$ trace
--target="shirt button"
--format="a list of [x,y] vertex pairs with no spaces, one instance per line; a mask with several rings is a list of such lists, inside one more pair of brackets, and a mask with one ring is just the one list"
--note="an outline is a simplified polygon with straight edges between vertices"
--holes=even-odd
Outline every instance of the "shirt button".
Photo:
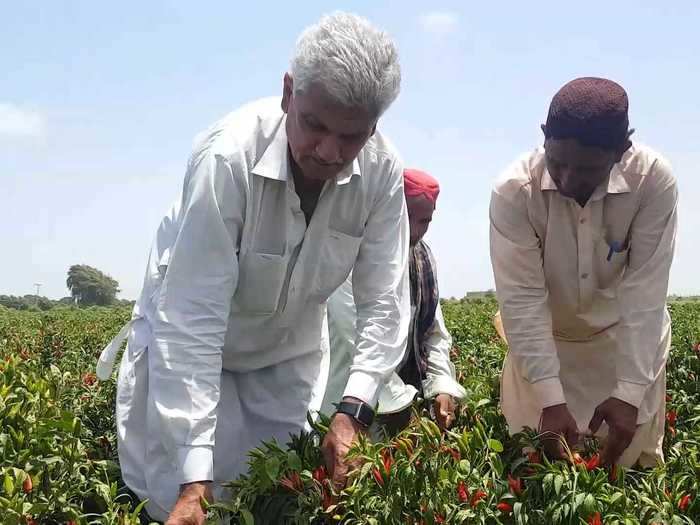
[[582,279],[587,279],[589,275],[588,273],[583,273],[581,276]]
[[580,220],[580,224],[584,224],[586,223],[586,219],[585,218],[581,218]]

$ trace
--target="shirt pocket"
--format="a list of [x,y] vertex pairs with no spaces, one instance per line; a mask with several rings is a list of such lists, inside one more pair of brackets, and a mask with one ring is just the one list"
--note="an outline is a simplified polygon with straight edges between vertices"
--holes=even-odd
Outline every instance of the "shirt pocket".
[[239,258],[239,274],[238,283],[235,295],[236,304],[240,311],[252,314],[266,315],[276,312],[285,280],[288,256],[249,251]]
[[628,261],[629,251],[629,245],[624,241],[620,241],[621,248],[611,249],[612,241],[609,241],[604,238],[600,238],[596,245],[595,257],[597,266],[598,288],[603,289],[616,285],[622,278]]
[[320,251],[319,265],[316,277],[316,293],[324,301],[346,280],[356,260],[362,238],[344,233],[334,229],[329,229],[328,235]]

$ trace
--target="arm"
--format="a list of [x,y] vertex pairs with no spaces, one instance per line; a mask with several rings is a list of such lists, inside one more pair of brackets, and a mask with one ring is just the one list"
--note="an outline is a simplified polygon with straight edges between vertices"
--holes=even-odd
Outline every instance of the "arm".
[[438,304],[432,330],[426,342],[429,351],[427,377],[423,383],[423,387],[425,398],[429,399],[441,394],[447,394],[456,399],[463,399],[466,395],[466,391],[456,380],[455,368],[450,359],[449,353],[451,348],[452,339],[446,328],[440,305]]
[[490,209],[490,235],[491,257],[502,321],[508,339],[510,355],[525,380],[532,384],[542,409],[566,403],[559,377],[559,363],[553,338],[551,315],[548,304],[548,293],[544,275],[541,243],[529,220],[526,203],[525,189],[509,187],[510,181],[497,188],[492,194]]
[[164,445],[177,465],[180,484],[213,479],[213,450],[222,363],[221,355],[232,296],[236,286],[238,273],[236,248],[243,221],[244,195],[235,185],[230,167],[224,159],[208,153],[192,160],[186,177],[182,201],[182,223],[172,250],[152,323],[153,344],[149,351],[149,391],[154,400]]
[[385,189],[378,193],[374,208],[370,213],[353,272],[353,293],[357,310],[357,336],[354,356],[344,396],[358,398],[372,406],[376,405],[380,386],[400,363],[406,344],[410,319],[410,293],[408,281],[408,254],[409,238],[408,219],[403,190],[403,178],[401,165],[397,161],[393,166]]
[[645,182],[646,186],[639,211],[633,221],[630,232],[630,245],[628,265],[618,289],[621,319],[617,330],[619,345],[616,360],[618,383],[611,396],[639,408],[647,390],[654,382],[665,350],[660,343],[663,335],[666,301],[670,268],[672,261],[676,234],[678,191],[670,168],[663,160],[657,160]]

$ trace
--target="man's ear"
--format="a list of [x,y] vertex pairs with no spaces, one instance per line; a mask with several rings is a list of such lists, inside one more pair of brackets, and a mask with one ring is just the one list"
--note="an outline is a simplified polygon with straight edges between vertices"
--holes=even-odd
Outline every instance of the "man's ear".
[[635,131],[635,129],[630,129],[627,133],[626,138],[622,145],[616,152],[616,163],[620,162],[625,152],[631,148],[632,142],[629,140],[631,136]]
[[288,112],[288,108],[293,94],[293,79],[289,73],[285,73],[283,80],[283,92],[281,104],[281,109],[286,113]]

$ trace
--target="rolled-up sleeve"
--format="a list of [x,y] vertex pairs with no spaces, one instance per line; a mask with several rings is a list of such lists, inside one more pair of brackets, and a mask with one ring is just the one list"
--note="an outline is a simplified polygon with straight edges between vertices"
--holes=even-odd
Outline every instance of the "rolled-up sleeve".
[[[509,345],[510,356],[520,374],[532,385],[541,408],[566,403],[559,376],[559,362],[553,336],[551,314],[548,303],[548,294],[543,267],[542,245],[529,219],[527,207],[527,187],[513,186],[516,182],[512,181],[498,185],[492,194],[490,206],[490,252],[502,320]],[[510,169],[527,169],[521,165],[517,165]]]
[[182,223],[169,257],[168,266],[156,304],[155,317],[152,321],[153,343],[149,351],[149,389],[159,420],[161,436],[172,460],[177,463],[180,484],[213,479],[213,452],[222,365],[222,351],[231,301],[238,278],[236,248],[241,228],[245,197],[235,183],[230,165],[225,159],[208,152],[191,160],[186,177],[182,200]]
[[447,394],[456,399],[463,399],[466,395],[465,389],[457,382],[455,368],[449,356],[452,343],[452,339],[446,328],[441,308],[438,303],[432,328],[429,333],[425,343],[428,350],[428,365],[426,378],[423,382],[423,389],[425,398],[429,399],[441,394]]
[[403,170],[399,162],[395,160],[384,187],[379,193],[367,222],[352,276],[353,294],[357,310],[357,336],[354,356],[344,396],[358,398],[373,406],[377,403],[379,388],[400,363],[406,346],[410,316],[410,294],[408,278],[408,258],[409,236],[408,219],[403,189]]
[[617,386],[611,396],[639,407],[647,390],[655,382],[666,347],[660,343],[664,335],[669,274],[673,257],[676,234],[678,193],[676,183],[669,166],[663,159],[658,159],[646,179],[640,208],[632,223],[629,240],[629,260],[617,292],[620,309],[620,322],[617,329],[618,351],[616,356]]

